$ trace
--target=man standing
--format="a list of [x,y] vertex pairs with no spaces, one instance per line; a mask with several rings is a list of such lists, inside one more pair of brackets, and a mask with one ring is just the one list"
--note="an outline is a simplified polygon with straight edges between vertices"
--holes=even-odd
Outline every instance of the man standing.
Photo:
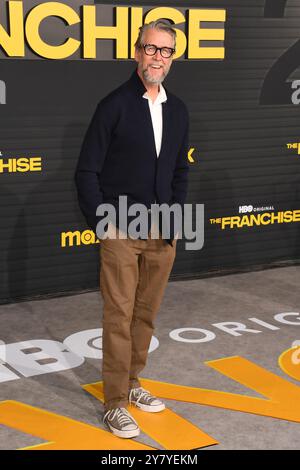
[[[176,32],[168,21],[158,20],[142,26],[135,44],[135,59],[138,65],[129,80],[113,91],[99,103],[83,142],[75,176],[80,206],[89,226],[96,231],[97,222],[102,218],[96,215],[96,209],[102,203],[110,203],[117,209],[119,195],[127,196],[129,205],[143,202],[151,216],[150,206],[154,203],[179,204],[182,209],[186,198],[188,179],[188,164],[187,159],[189,120],[187,108],[183,102],[164,88],[162,84],[170,69],[175,51]],[[159,412],[165,408],[165,404],[141,386],[138,376],[145,366],[156,318],[176,255],[177,235],[171,222],[170,238],[152,238],[153,224],[146,239],[126,237],[117,238],[112,235],[114,228],[116,236],[120,235],[118,217],[115,225],[108,223],[105,239],[100,242],[101,253],[100,290],[104,300],[103,323],[103,348],[104,422],[116,436],[128,438],[139,435],[138,425],[126,408],[129,402],[145,412]]]

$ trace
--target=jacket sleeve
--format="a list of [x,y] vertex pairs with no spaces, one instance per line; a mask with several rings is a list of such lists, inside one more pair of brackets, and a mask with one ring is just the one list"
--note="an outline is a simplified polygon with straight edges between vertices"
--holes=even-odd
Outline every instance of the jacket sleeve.
[[178,153],[175,166],[172,183],[172,203],[178,203],[182,206],[182,210],[186,199],[188,186],[188,180],[189,166],[187,157],[188,153],[189,145],[189,117],[187,109],[185,108],[184,132],[181,146]]
[[99,182],[99,176],[101,172],[110,142],[113,128],[113,122],[112,115],[107,106],[100,102],[97,107],[86,133],[83,141],[75,173],[75,183],[77,188],[78,200],[80,208],[86,220],[88,225],[92,230],[96,231],[96,226],[101,217],[96,215],[96,210],[99,204],[103,203],[103,194]]

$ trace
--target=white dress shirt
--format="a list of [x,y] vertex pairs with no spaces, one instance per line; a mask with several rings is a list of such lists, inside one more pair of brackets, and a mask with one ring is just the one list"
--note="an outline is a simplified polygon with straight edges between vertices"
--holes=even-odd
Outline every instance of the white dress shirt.
[[[159,92],[154,102],[152,100],[149,96],[147,90],[142,97],[149,100],[148,101],[151,117],[154,135],[157,158],[159,157],[161,148],[163,127],[162,104],[163,102],[167,101],[167,96],[164,88],[161,83],[159,86]],[[151,233],[152,237],[159,238],[159,232],[158,228],[153,220],[152,222],[151,229]]]
[[167,96],[165,90],[161,83],[159,86],[159,92],[154,102],[152,100],[148,95],[148,91],[144,93],[143,98],[148,99],[149,106],[154,134],[155,142],[157,157],[159,157],[161,147],[162,137],[163,126],[162,107],[163,102],[167,101]]

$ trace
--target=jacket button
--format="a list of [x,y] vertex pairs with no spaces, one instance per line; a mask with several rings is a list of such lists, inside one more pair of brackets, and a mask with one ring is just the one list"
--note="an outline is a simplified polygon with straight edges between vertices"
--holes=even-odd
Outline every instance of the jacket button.
[[151,211],[151,209],[148,209],[148,213],[152,212]]

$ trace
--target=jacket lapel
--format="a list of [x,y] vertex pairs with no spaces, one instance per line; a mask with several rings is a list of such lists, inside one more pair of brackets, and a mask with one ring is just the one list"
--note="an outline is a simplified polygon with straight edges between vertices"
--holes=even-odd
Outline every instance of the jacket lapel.
[[168,98],[167,101],[163,102],[162,105],[163,126],[162,133],[162,139],[161,148],[159,156],[159,158],[163,157],[165,152],[167,151],[168,145],[172,135],[171,120],[170,100],[169,102]]
[[151,147],[151,152],[153,152],[156,158],[156,155],[157,157],[156,150],[154,132],[149,105],[148,99],[142,97],[142,105],[145,112],[143,113],[146,117],[146,129],[145,131],[146,135],[146,139]]

